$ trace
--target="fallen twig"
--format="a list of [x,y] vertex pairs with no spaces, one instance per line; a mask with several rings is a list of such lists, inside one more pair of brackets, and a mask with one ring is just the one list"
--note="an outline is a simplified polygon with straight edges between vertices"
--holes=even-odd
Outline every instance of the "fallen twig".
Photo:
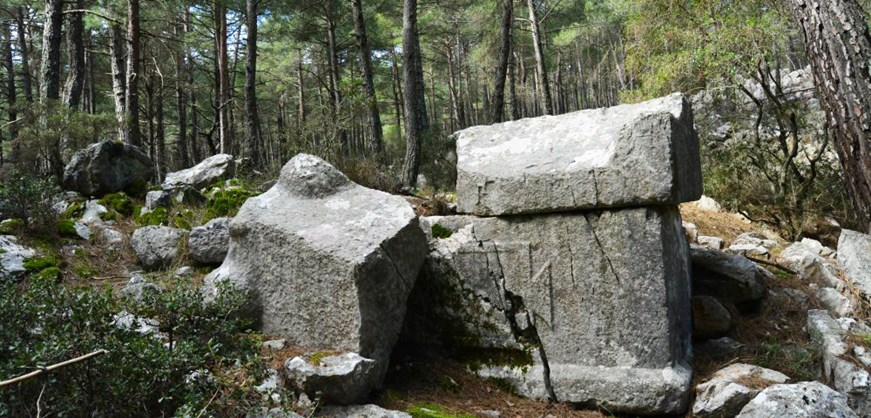
[[34,371],[8,380],[0,381],[0,387],[2,387],[28,379],[63,367],[89,359],[93,357],[107,353],[108,351],[104,349],[100,349],[88,354],[59,363],[50,366],[44,367]]
[[765,260],[747,256],[748,259],[757,263],[774,267],[791,274],[797,275],[797,272],[782,265],[777,263]]

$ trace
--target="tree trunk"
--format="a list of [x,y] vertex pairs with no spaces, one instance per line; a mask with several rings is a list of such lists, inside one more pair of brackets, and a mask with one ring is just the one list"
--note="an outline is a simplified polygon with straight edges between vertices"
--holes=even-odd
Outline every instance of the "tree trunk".
[[[69,71],[65,85],[64,94],[64,104],[68,107],[74,109],[78,109],[81,103],[82,95],[84,87],[85,69],[85,56],[84,28],[82,12],[75,12],[68,16],[67,44],[68,52],[68,63]],[[77,10],[84,10],[84,0],[74,0],[73,7]]]
[[127,117],[126,108],[126,93],[127,89],[126,70],[124,46],[124,37],[123,30],[119,24],[111,24],[109,28],[111,41],[110,48],[110,57],[113,86],[113,94],[115,106],[115,114],[118,125],[118,131],[119,139],[123,142],[128,142],[127,138],[126,121]]
[[409,190],[415,188],[420,165],[422,141],[426,136],[429,129],[425,96],[425,88],[422,65],[422,61],[417,22],[417,0],[404,0],[403,15],[403,67],[405,90],[404,106],[405,110],[405,120],[406,152],[404,165],[401,175],[401,182],[404,189]]
[[246,0],[246,24],[248,33],[247,44],[246,74],[245,85],[246,121],[247,128],[249,157],[256,168],[260,168],[262,164],[262,156],[259,117],[257,108],[256,87],[257,36],[257,0]]
[[338,56],[336,36],[336,23],[331,13],[326,12],[327,28],[328,54],[330,82],[330,93],[332,101],[332,112],[333,122],[337,131],[341,146],[342,155],[348,156],[350,151],[347,134],[343,128],[339,124],[339,116],[341,108],[341,100],[340,81],[341,75],[338,60]]
[[4,62],[7,75],[6,94],[8,105],[10,140],[15,140],[18,132],[18,124],[16,123],[18,110],[16,104],[17,100],[17,96],[15,80],[15,72],[12,47],[13,42],[11,32],[9,25],[4,23],[2,25],[4,45]]
[[51,100],[56,100],[60,98],[60,68],[63,14],[62,8],[63,4],[63,0],[46,0],[45,5],[45,15],[41,67],[41,87],[40,96],[42,101]]
[[365,22],[362,7],[361,0],[351,0],[354,16],[355,34],[357,38],[360,57],[361,68],[367,96],[369,113],[369,124],[372,136],[371,141],[371,149],[377,156],[383,153],[383,133],[379,107],[375,89],[373,71],[371,60],[371,51],[366,33]]
[[298,97],[298,105],[297,109],[298,115],[298,126],[301,131],[305,124],[306,120],[305,97],[305,93],[303,71],[303,57],[302,50],[298,48],[298,55],[297,70],[296,68],[297,75]]
[[230,100],[230,91],[227,43],[227,29],[226,6],[222,0],[215,0],[213,4],[213,15],[215,30],[215,37],[217,100],[216,116],[218,121],[219,153],[228,153],[231,149],[229,125],[229,113],[228,109]]
[[856,0],[832,0],[824,1],[790,0],[794,17],[801,29],[807,52],[816,81],[817,90],[826,113],[829,127],[848,185],[858,224],[867,233],[871,224],[871,136],[871,74],[868,60],[871,55],[871,38],[863,10]]
[[33,102],[32,85],[32,78],[30,66],[30,60],[29,49],[26,37],[27,32],[25,28],[24,19],[25,11],[23,6],[19,6],[17,13],[17,26],[18,48],[19,48],[22,62],[22,78],[25,100],[29,103]]
[[496,68],[495,81],[493,91],[494,96],[492,104],[493,108],[493,112],[491,118],[491,123],[498,123],[503,121],[504,113],[504,102],[506,77],[509,70],[509,65],[511,50],[511,41],[513,17],[513,6],[514,0],[503,0],[502,20],[500,25],[499,44],[500,49]]
[[544,114],[550,115],[553,114],[553,110],[546,63],[543,51],[541,36],[541,32],[537,16],[535,10],[534,0],[527,0],[531,30],[533,41],[534,54],[536,63],[536,67],[538,87],[537,89],[541,95],[540,101],[544,109]]
[[182,40],[184,35],[188,32],[189,18],[190,18],[188,11],[184,12],[184,21],[175,26],[175,32],[179,47],[176,53],[176,75],[175,79],[176,87],[176,107],[178,130],[178,137],[176,147],[176,152],[178,157],[180,168],[186,168],[190,166],[189,149],[187,132],[187,105],[186,101],[187,97],[185,86],[187,47]]
[[126,87],[127,87],[125,108],[127,112],[126,125],[126,141],[132,145],[141,146],[141,136],[139,122],[139,109],[138,90],[140,66],[140,7],[139,0],[128,0],[128,22],[127,45],[127,60]]

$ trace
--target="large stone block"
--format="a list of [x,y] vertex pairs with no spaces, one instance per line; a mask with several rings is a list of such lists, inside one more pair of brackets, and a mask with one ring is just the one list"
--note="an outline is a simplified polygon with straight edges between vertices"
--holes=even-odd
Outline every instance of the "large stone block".
[[308,349],[353,352],[376,361],[376,376],[383,377],[390,354],[401,329],[408,295],[411,291],[426,253],[426,241],[412,208],[403,198],[357,185],[323,160],[310,155],[298,154],[283,167],[278,182],[264,194],[248,199],[231,222],[229,250],[223,264],[206,278],[206,286],[212,286],[217,281],[228,280],[249,292],[251,313],[265,333],[286,339],[289,344]]
[[235,172],[235,162],[232,155],[226,154],[217,154],[203,160],[203,161],[192,167],[175,172],[167,173],[161,188],[168,190],[190,188],[199,189],[208,186],[217,181],[223,179],[233,176]]
[[871,235],[866,234],[850,230],[844,229],[841,233],[838,243],[838,252],[837,259],[842,266],[846,275],[862,292],[866,298],[871,298]]
[[693,128],[693,117],[690,105],[680,93],[637,104],[575,112],[557,116],[546,116],[466,129],[457,133],[457,191],[459,212],[487,216],[491,215],[545,213],[583,209],[593,209],[672,204],[700,199],[702,188],[698,138]]
[[136,195],[144,192],[148,182],[154,174],[154,165],[146,154],[138,147],[117,141],[103,141],[91,145],[75,153],[65,168],[63,178],[63,187],[68,190],[76,191],[86,196],[100,197],[105,194],[123,191]]
[[427,343],[426,337],[440,338],[446,348],[474,363],[480,375],[507,379],[525,396],[601,406],[610,411],[638,414],[682,413],[686,408],[691,374],[687,361],[691,334],[689,271],[689,251],[677,209],[663,207],[598,212],[498,218],[452,217],[424,219],[423,226],[437,232],[430,242],[430,254],[411,300],[405,335],[412,342]]

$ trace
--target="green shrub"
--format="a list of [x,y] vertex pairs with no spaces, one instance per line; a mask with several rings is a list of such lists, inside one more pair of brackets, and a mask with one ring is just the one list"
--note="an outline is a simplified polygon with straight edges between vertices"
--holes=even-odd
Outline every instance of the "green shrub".
[[56,215],[52,207],[52,200],[61,190],[51,177],[42,177],[13,170],[0,175],[0,211],[12,218],[21,219],[27,228],[33,230],[44,228],[49,229],[55,224]]
[[123,192],[119,192],[106,195],[98,202],[111,211],[113,210],[122,215],[127,216],[133,215],[134,211],[134,207],[132,201],[128,195]]
[[137,215],[134,219],[137,224],[141,226],[150,226],[167,225],[169,220],[168,210],[163,207],[158,207],[150,212],[143,214],[139,210]]
[[[25,374],[37,367],[51,365],[101,349],[108,350],[105,354],[5,387],[0,393],[0,416],[31,416],[37,397],[42,399],[40,406],[45,416],[172,416],[181,410],[203,411],[203,416],[242,416],[262,399],[243,382],[247,378],[260,379],[265,372],[256,340],[247,335],[248,324],[236,315],[244,303],[244,297],[233,289],[223,288],[216,303],[206,303],[201,292],[187,283],[175,282],[163,293],[149,293],[140,303],[117,298],[109,288],[71,287],[49,280],[31,280],[19,285],[0,282],[0,317],[4,318],[4,325],[0,329],[0,376],[9,377]],[[159,336],[138,332],[141,317],[159,320]],[[132,326],[121,326],[116,318],[121,311],[132,313]]]
[[256,195],[256,194],[242,187],[236,186],[230,188],[222,189],[221,188],[215,189],[209,192],[209,198],[206,204],[204,222],[220,217],[235,216],[240,208],[248,198]]
[[60,268],[56,267],[49,267],[40,271],[31,277],[35,280],[55,281],[61,279],[62,275]]
[[25,228],[25,223],[20,219],[8,219],[0,222],[0,234],[7,235],[14,235],[16,234]]
[[195,216],[194,212],[188,209],[184,209],[177,212],[172,216],[171,222],[171,226],[182,229],[190,230],[194,221]]
[[450,229],[446,228],[441,225],[437,224],[433,224],[431,229],[432,231],[432,237],[441,239],[448,238],[454,233]]
[[73,201],[69,203],[69,204],[60,217],[63,219],[76,219],[80,217],[84,214],[85,208],[85,202],[78,200]]

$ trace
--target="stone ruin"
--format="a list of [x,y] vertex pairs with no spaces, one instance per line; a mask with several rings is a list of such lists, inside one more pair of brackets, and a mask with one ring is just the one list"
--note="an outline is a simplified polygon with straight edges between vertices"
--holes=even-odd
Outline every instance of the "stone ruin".
[[691,334],[689,246],[683,233],[677,203],[699,199],[702,188],[699,151],[690,105],[677,94],[647,102],[472,128],[457,133],[458,175],[458,210],[469,215],[423,218],[422,223],[430,236],[430,253],[408,305],[425,309],[410,309],[406,318],[405,340],[417,344],[437,344],[473,363],[479,374],[508,382],[525,396],[603,407],[610,411],[646,414],[682,413],[686,408],[691,378],[689,363]]
[[226,279],[249,292],[250,312],[265,332],[311,352],[307,357],[289,360],[283,372],[303,390],[312,390],[304,380],[320,369],[357,369],[343,365],[340,354],[323,361],[316,352],[358,354],[355,364],[366,364],[366,376],[348,377],[367,386],[344,392],[339,403],[359,402],[382,381],[395,343],[436,347],[463,358],[479,375],[501,379],[526,396],[601,407],[610,411],[643,414],[681,414],[687,407],[691,373],[689,362],[691,334],[689,251],[676,204],[697,199],[702,195],[699,147],[689,103],[678,94],[642,103],[470,128],[457,134],[458,208],[462,215],[418,219],[404,198],[360,187],[318,157],[300,154],[286,164],[277,183],[265,194],[249,199],[230,223],[230,248],[223,265],[206,278],[207,289]]

